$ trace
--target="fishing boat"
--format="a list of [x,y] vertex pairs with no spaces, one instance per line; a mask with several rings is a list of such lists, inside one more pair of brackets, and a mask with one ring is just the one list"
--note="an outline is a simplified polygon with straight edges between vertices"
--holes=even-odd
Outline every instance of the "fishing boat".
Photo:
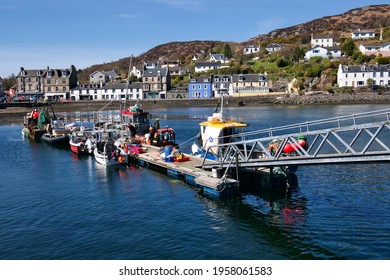
[[224,118],[223,113],[223,99],[221,96],[221,108],[220,112],[213,113],[213,115],[208,117],[206,121],[200,123],[200,132],[196,141],[192,146],[192,151],[193,155],[205,156],[209,159],[218,160],[222,153],[222,148],[218,145],[230,143],[236,140],[240,140],[238,129],[242,130],[244,128],[248,126],[248,124],[234,121]]
[[134,137],[138,138],[140,137],[144,138],[145,134],[149,132],[150,122],[148,116],[149,116],[149,112],[143,110],[141,105],[137,102],[134,106],[131,106],[126,109],[122,110],[121,111],[121,123],[124,124],[133,126],[135,130],[134,131]]
[[[192,155],[215,161],[217,166],[219,162],[237,162],[229,147],[228,143],[232,143],[242,151],[252,149],[243,144],[246,135],[242,130],[250,125],[246,123],[239,122],[224,118],[223,111],[223,99],[221,96],[221,107],[220,112],[216,112],[209,116],[206,121],[200,123],[200,132],[197,136],[192,148]],[[288,185],[290,173],[293,177],[293,174],[297,170],[286,166],[275,167],[270,169],[261,167],[252,168],[238,167],[224,169],[215,167],[213,171],[213,175],[219,178],[224,176],[229,173],[233,177],[243,182],[250,184],[256,182],[263,187],[280,187],[284,188]],[[255,150],[251,153],[252,158],[255,159],[266,156],[260,151]]]
[[41,140],[49,144],[60,146],[68,146],[69,144],[69,135],[71,132],[71,130],[65,126],[63,119],[60,119],[56,117],[52,121],[47,127],[48,127],[47,132],[42,135]]
[[44,133],[41,138],[42,141],[52,145],[62,146],[66,146],[69,145],[69,138],[68,134],[55,134],[47,132],[48,133]]
[[40,141],[43,134],[47,133],[47,125],[50,124],[51,120],[50,114],[46,108],[39,109],[37,106],[32,112],[27,113],[24,117],[23,123],[22,134],[24,137],[34,141]]
[[127,164],[128,160],[128,153],[119,145],[114,141],[114,140],[110,139],[107,141],[99,141],[94,149],[94,156],[97,163],[107,166],[126,164]]
[[93,154],[93,153],[95,146],[94,136],[94,132],[90,130],[85,130],[81,129],[80,131],[75,131],[71,134],[69,142],[70,148],[72,152],[79,155],[84,155]]

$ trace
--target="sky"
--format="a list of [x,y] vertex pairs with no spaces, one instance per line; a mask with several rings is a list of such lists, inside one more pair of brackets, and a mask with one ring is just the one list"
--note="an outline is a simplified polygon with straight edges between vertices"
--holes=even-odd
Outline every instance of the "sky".
[[79,70],[93,65],[112,62],[127,57],[139,55],[158,45],[173,42],[200,40],[216,40],[236,42],[243,42],[276,29],[292,26],[322,17],[340,14],[352,9],[369,5],[388,4],[387,0],[302,0],[298,1],[284,0],[247,0],[243,1],[215,0],[70,0],[63,1],[42,0],[1,0],[0,9],[0,77],[7,78],[20,72],[20,67],[27,69],[44,69],[48,67],[56,69],[68,68],[73,64]]

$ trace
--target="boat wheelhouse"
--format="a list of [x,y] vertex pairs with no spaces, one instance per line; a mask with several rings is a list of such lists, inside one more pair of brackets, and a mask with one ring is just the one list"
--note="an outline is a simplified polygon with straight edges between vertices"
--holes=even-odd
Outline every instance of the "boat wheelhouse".
[[150,121],[149,120],[148,115],[149,117],[149,112],[144,111],[139,104],[135,104],[134,106],[130,106],[130,107],[124,110],[121,110],[121,122],[125,124],[131,124],[135,127],[136,131],[136,135],[140,136],[144,136],[145,134],[149,132]]

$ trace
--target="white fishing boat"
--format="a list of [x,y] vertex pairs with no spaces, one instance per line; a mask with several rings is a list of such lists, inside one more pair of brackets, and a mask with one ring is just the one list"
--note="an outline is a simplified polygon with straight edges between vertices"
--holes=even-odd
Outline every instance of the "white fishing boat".
[[94,149],[94,154],[96,162],[103,165],[108,166],[117,165],[121,165],[127,164],[128,160],[128,154],[121,146],[116,143],[111,139],[107,140],[109,141],[101,141],[97,142],[96,146]]

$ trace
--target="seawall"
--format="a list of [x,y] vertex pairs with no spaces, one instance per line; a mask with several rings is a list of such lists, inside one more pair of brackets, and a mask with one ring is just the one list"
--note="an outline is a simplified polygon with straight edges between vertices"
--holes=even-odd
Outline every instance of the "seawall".
[[[338,94],[296,95],[292,96],[285,94],[278,94],[259,96],[237,97],[224,97],[224,107],[254,106],[267,105],[299,105],[330,104],[365,104],[369,103],[376,104],[390,104],[390,94],[386,94],[380,95],[376,93],[352,94]],[[104,110],[119,110],[121,103],[120,101],[70,101],[68,102],[55,102],[51,103],[55,112],[80,112]],[[140,102],[145,110],[150,110],[157,108],[192,107],[216,107],[220,98],[213,98],[211,99],[175,99],[153,100],[141,100]],[[31,108],[19,107],[10,107],[0,110],[0,124],[11,123],[22,123],[26,113],[31,111]],[[135,104],[135,101],[128,101],[125,106],[131,106]]]

